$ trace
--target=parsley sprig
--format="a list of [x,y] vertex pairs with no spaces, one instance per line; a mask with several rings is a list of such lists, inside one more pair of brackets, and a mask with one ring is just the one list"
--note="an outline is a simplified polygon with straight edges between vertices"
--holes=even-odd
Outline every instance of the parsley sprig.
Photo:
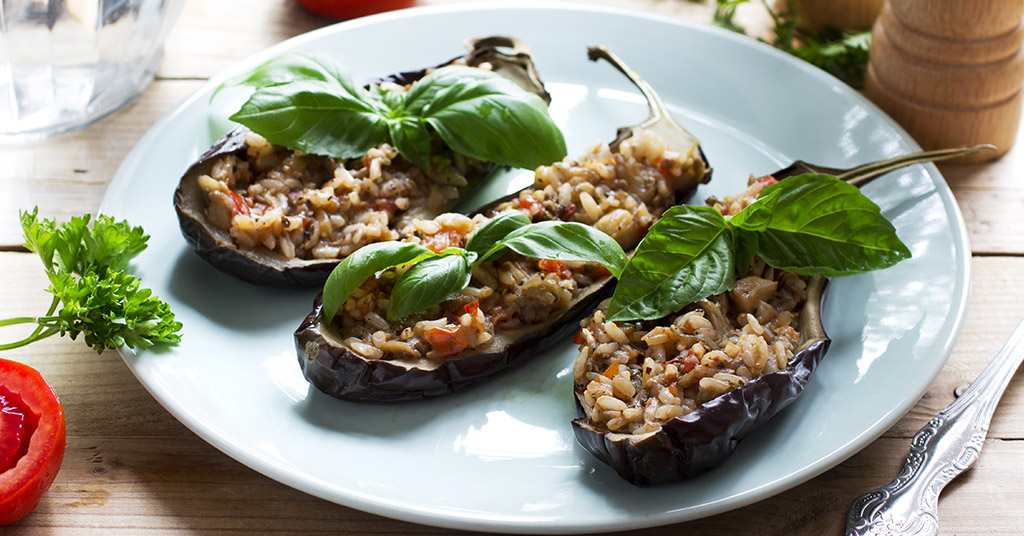
[[74,340],[83,333],[85,342],[97,352],[124,347],[144,349],[158,343],[176,343],[180,341],[181,323],[174,320],[174,315],[166,303],[153,296],[151,290],[141,287],[139,279],[125,272],[131,260],[145,249],[148,238],[141,227],[133,227],[126,221],[115,222],[110,216],[100,215],[90,224],[91,216],[86,214],[59,225],[52,219],[39,219],[37,207],[30,212],[21,212],[20,217],[26,247],[39,255],[50,284],[48,292],[54,295],[46,314],[36,317],[17,317],[0,321],[0,327],[21,324],[37,324],[35,330],[22,340],[0,345],[0,351],[21,347],[56,334],[67,335]]

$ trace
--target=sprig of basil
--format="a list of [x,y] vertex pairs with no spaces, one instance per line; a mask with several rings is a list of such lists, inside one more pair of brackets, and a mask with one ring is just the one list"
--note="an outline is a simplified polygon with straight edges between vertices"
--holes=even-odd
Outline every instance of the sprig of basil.
[[432,257],[436,255],[433,251],[414,243],[389,241],[369,244],[358,249],[344,259],[331,273],[325,283],[322,295],[322,310],[325,321],[330,322],[355,289],[361,285],[366,279],[383,270]]
[[616,277],[620,275],[627,262],[627,256],[615,240],[608,235],[592,227],[574,222],[544,221],[519,228],[511,232],[502,240],[494,244],[482,258],[487,259],[494,258],[506,249],[510,249],[523,256],[544,259],[567,261],[595,262],[604,266]]
[[899,239],[892,224],[882,215],[879,207],[853,186],[828,175],[808,174],[784,180],[765,189],[765,193],[780,192],[772,218],[759,240],[758,255],[771,266],[798,274],[833,277],[857,274],[892,265],[911,256],[909,249]]
[[430,168],[431,129],[454,151],[482,161],[531,169],[560,160],[566,155],[564,138],[550,117],[543,100],[496,73],[464,66],[448,66],[437,69],[413,84],[407,93],[375,86],[366,89],[353,83],[350,73],[327,56],[292,54],[268,62],[251,73],[230,79],[218,89],[234,85],[254,87],[255,91],[231,119],[246,126],[274,143],[306,152],[347,159],[359,156],[380,143],[391,142],[401,155],[423,169]]
[[520,211],[510,210],[497,215],[478,229],[469,240],[466,248],[449,248],[437,254],[419,245],[403,242],[386,242],[367,245],[354,252],[335,267],[324,286],[323,311],[324,319],[329,322],[355,289],[368,278],[383,270],[405,264],[413,264],[396,281],[390,296],[387,318],[393,322],[442,302],[469,286],[473,267],[498,257],[503,251],[512,250],[523,255],[544,259],[598,262],[615,274],[620,274],[626,263],[626,255],[615,240],[595,229],[575,223],[563,222],[548,222],[532,223]]
[[732,236],[725,219],[718,211],[709,207],[677,206],[669,209],[651,228],[624,269],[608,307],[607,316],[609,320],[625,320],[659,318],[696,300],[695,296],[706,297],[726,290],[734,284],[735,276]]
[[608,319],[618,321],[649,320],[664,317],[689,304],[730,289],[736,276],[744,274],[755,253],[771,266],[798,274],[830,277],[862,273],[891,266],[912,255],[876,205],[856,188],[830,175],[806,174],[788,178],[764,189],[758,199],[736,215],[726,218],[707,207],[672,207],[650,230],[623,271],[608,308]]
[[399,278],[392,290],[386,319],[393,321],[400,319],[439,303],[468,286],[471,278],[471,266],[466,256],[458,253],[439,255],[416,263]]

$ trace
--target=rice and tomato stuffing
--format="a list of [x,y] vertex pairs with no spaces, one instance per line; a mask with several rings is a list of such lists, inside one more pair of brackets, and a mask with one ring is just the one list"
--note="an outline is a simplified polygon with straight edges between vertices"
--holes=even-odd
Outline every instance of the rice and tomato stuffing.
[[426,171],[410,163],[392,146],[385,143],[367,151],[363,157],[345,160],[295,151],[269,142],[261,136],[251,132],[246,135],[244,149],[217,157],[208,173],[198,176],[198,184],[208,198],[205,214],[213,225],[228,232],[235,245],[244,248],[262,248],[279,253],[286,259],[342,259],[364,245],[374,242],[400,239],[412,234],[411,220],[435,215],[454,206],[460,194],[459,188],[467,185],[468,178],[485,175],[494,166],[454,153],[438,142],[433,149],[431,170]]
[[[394,324],[385,320],[390,291],[403,268],[387,270],[379,277],[369,279],[350,296],[333,320],[347,347],[366,359],[409,359],[450,360],[469,350],[485,350],[500,332],[539,324],[568,309],[575,298],[591,285],[608,277],[608,271],[594,263],[538,260],[509,253],[496,260],[475,266],[469,287],[439,304]],[[491,217],[510,208],[520,210],[534,222],[549,220],[573,221],[593,226],[615,238],[626,251],[633,248],[663,212],[676,203],[677,187],[704,170],[697,154],[672,150],[656,135],[645,130],[622,142],[614,151],[606,144],[597,145],[580,157],[537,168],[534,185],[520,192],[518,196],[471,217],[457,214],[443,214],[433,219],[413,220],[413,234],[407,239],[439,252],[448,247],[464,247],[470,236]]]

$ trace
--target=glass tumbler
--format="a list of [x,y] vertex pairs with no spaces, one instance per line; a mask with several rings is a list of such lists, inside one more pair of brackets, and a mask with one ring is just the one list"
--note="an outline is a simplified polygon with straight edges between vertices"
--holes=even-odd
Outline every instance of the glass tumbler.
[[154,78],[162,56],[164,39],[180,10],[184,0],[0,0],[0,142],[17,142],[34,140],[83,127],[121,108],[140,94]]

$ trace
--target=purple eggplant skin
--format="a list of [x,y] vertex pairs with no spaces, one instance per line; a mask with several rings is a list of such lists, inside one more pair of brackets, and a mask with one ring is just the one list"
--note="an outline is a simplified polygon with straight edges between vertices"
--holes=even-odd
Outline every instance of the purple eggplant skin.
[[705,403],[692,412],[664,423],[658,431],[638,436],[601,431],[588,424],[581,403],[582,391],[576,389],[576,406],[579,417],[571,422],[578,443],[597,458],[615,469],[621,477],[635,485],[659,484],[691,478],[720,465],[733,453],[741,439],[762,425],[800,396],[815,369],[829,348],[830,342],[821,323],[820,308],[826,280],[816,277],[809,282],[807,299],[801,314],[801,344],[786,370],[766,374]]
[[295,346],[300,366],[306,379],[319,390],[336,398],[365,402],[396,402],[436,397],[449,394],[481,381],[570,337],[582,319],[591,312],[593,302],[610,296],[613,285],[595,283],[553,321],[525,327],[512,333],[496,334],[496,339],[485,352],[471,353],[456,359],[440,362],[423,359],[370,360],[356,354],[343,344],[334,326],[323,323],[321,295],[315,299],[313,311],[306,317],[295,333]]
[[[208,223],[205,213],[207,200],[196,180],[201,174],[209,174],[215,160],[224,155],[235,153],[244,157],[246,149],[245,138],[250,131],[245,126],[238,126],[219,139],[184,173],[174,194],[174,204],[182,234],[186,241],[197,254],[219,270],[256,285],[280,287],[311,287],[323,284],[340,259],[287,259],[281,254],[262,248],[246,248],[235,245],[228,232]],[[468,53],[431,68],[394,74],[377,80],[409,85],[424,76],[431,70],[455,63],[464,63],[470,66],[490,65],[492,69],[549,102],[550,98],[535,70],[530,50],[523,42],[513,37],[494,36],[467,41]],[[493,163],[482,166],[462,193],[467,195],[475,185],[497,168]]]

